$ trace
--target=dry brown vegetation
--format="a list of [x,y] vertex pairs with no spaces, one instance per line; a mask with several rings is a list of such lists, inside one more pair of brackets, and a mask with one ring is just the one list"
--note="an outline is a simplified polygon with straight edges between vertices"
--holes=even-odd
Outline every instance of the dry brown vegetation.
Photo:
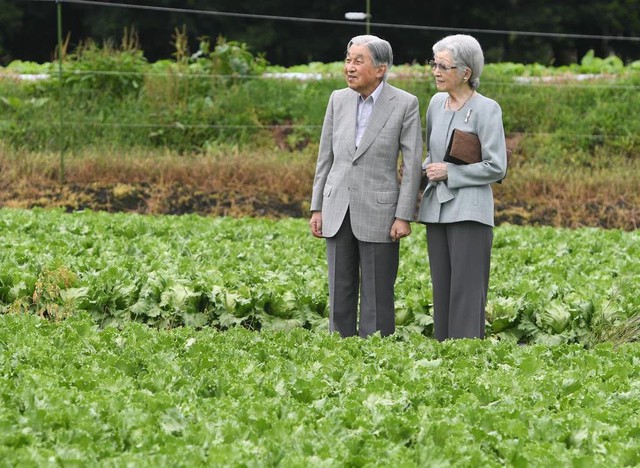
[[[175,214],[196,213],[204,215],[286,217],[307,217],[315,160],[315,147],[309,147],[298,152],[276,149],[254,151],[233,149],[206,155],[151,154],[133,151],[128,154],[96,154],[91,152],[64,156],[64,181],[61,181],[60,155],[17,152],[0,147],[0,206],[24,208],[41,207],[57,207],[70,211],[86,209],[112,211],[126,211],[150,214]],[[546,166],[522,163],[516,153],[505,182],[494,187],[496,200],[496,222],[503,223],[573,227],[589,226],[630,230],[637,229],[640,198],[637,177],[639,165],[631,160],[625,166],[597,169],[555,170]]]
[[230,150],[229,153],[212,155],[138,154],[119,155],[115,154],[102,155],[86,154],[65,158],[63,183],[60,177],[60,156],[55,154],[9,154],[4,150],[0,155],[0,206],[29,208],[36,207],[61,207],[70,211],[84,209],[115,211],[129,211],[151,214],[172,214],[195,213],[210,215],[253,216],[302,216],[307,202],[310,180],[313,175],[314,163],[308,154],[286,155],[286,161],[276,152],[261,154]]
[[581,171],[574,173],[547,174],[534,167],[515,169],[504,184],[495,186],[494,191],[496,198],[496,223],[509,222],[515,224],[544,225],[575,228],[588,226],[629,230],[637,229],[639,221],[640,196],[637,190],[637,179],[630,177],[621,170],[616,170],[617,174],[612,174],[602,170],[592,173]]

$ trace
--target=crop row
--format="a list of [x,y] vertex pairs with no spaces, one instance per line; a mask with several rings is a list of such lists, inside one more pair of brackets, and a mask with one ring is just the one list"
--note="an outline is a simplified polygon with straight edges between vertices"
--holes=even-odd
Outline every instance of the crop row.
[[[289,329],[299,327],[315,330],[327,330],[327,292],[324,242],[311,238],[304,220],[290,219],[283,220],[215,218],[195,216],[150,216],[81,212],[68,214],[57,210],[0,210],[0,305],[5,313],[28,313],[59,320],[86,311],[101,327],[134,321],[160,328],[186,326],[226,329],[239,325],[251,329]],[[585,344],[632,337],[640,303],[637,293],[639,245],[637,232],[591,229],[570,230],[502,225],[496,228],[487,316],[487,335],[504,340],[547,343],[580,342]],[[396,290],[398,336],[405,338],[413,334],[431,335],[432,323],[430,278],[423,227],[416,224],[412,236],[402,241],[400,270]]]
[[223,332],[208,328],[199,331],[186,327],[164,331],[133,323],[101,329],[85,314],[56,324],[30,315],[0,317],[0,466],[293,466],[490,466],[637,466],[640,461],[640,422],[636,404],[640,395],[640,349],[636,343],[621,345],[599,344],[588,350],[579,344],[548,346],[469,340],[440,343],[416,334],[405,340],[379,338],[341,340],[338,336],[301,329],[254,332],[239,327]]

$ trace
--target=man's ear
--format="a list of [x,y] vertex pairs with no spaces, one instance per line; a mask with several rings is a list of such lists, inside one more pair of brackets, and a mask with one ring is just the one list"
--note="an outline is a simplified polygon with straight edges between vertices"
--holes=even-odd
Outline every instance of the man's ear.
[[386,64],[385,66],[384,64],[377,67],[376,76],[380,78],[384,77],[385,74],[388,68]]

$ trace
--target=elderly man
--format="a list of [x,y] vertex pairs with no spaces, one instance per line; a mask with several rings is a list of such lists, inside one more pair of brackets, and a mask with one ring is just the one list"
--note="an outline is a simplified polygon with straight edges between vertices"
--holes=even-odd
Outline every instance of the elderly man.
[[[326,238],[330,304],[330,331],[338,331],[342,337],[358,335],[365,337],[377,332],[384,336],[395,333],[394,287],[399,263],[399,240],[411,233],[410,222],[413,218],[421,176],[422,138],[418,98],[387,83],[386,78],[393,61],[392,48],[387,41],[371,35],[355,36],[348,44],[344,69],[347,87],[331,94],[324,119],[312,194],[310,228],[313,236]],[[402,184],[398,180],[399,159],[402,165]],[[360,303],[360,315],[358,324],[358,296]]]

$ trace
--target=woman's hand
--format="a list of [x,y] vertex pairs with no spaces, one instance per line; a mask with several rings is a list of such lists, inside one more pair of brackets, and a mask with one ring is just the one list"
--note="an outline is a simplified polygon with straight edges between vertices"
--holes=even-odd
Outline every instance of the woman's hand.
[[431,163],[426,166],[425,173],[429,181],[436,182],[443,181],[448,178],[447,169],[447,164],[442,162],[438,163]]

